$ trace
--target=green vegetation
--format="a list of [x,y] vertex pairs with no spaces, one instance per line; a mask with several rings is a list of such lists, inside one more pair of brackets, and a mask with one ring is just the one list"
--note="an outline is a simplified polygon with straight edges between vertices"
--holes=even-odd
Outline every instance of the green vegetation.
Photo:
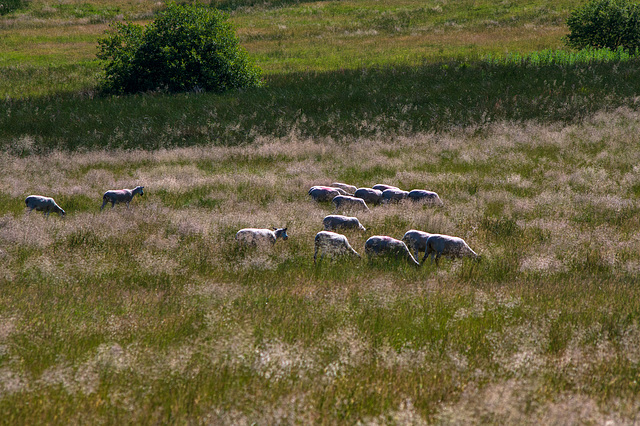
[[[490,423],[500,424],[629,423],[637,422],[640,351],[639,228],[640,208],[640,117],[637,112],[639,61],[625,50],[562,51],[565,21],[579,1],[418,0],[287,2],[222,1],[242,44],[265,72],[265,86],[223,93],[99,95],[98,40],[113,20],[149,24],[159,12],[155,1],[83,0],[59,3],[31,0],[25,7],[0,17],[0,332],[0,424],[73,423],[351,424]],[[442,208],[411,204],[377,206],[359,217],[369,232],[346,234],[359,253],[369,235],[401,236],[410,228],[461,236],[484,258],[481,262],[444,260],[439,267],[427,263],[417,270],[402,262],[374,259],[313,262],[313,238],[334,206],[311,202],[308,187],[337,180],[364,187],[380,183],[438,191],[445,204]],[[236,230],[245,227],[288,226],[290,239],[263,250],[242,249],[234,243]],[[67,212],[65,219],[25,213],[24,197],[36,193],[53,196]],[[145,196],[100,212],[104,190],[145,185]]]
[[19,8],[23,7],[24,3],[22,0],[0,0],[0,16],[5,15],[14,11]]
[[577,51],[555,50],[548,49],[527,54],[521,54],[516,52],[494,57],[490,55],[482,59],[496,65],[514,65],[540,67],[557,66],[569,66],[580,65],[603,62],[611,62],[615,64],[632,60],[636,58],[636,54],[632,53],[620,46],[613,50],[606,48],[598,49],[588,48]]
[[81,148],[136,148],[151,149],[210,144],[229,146],[250,143],[267,135],[279,137],[294,133],[302,137],[328,137],[343,141],[379,135],[410,135],[418,132],[441,131],[458,126],[484,126],[489,123],[503,120],[521,122],[532,120],[566,123],[581,119],[604,108],[633,107],[637,101],[637,83],[640,79],[640,68],[636,59],[610,62],[586,61],[567,65],[560,63],[537,65],[529,60],[524,67],[507,58],[496,64],[495,58],[481,63],[454,62],[413,67],[403,66],[327,72],[292,73],[268,78],[266,89],[246,90],[239,96],[234,93],[221,96],[206,94],[187,94],[172,96],[159,94],[128,97],[95,98],[85,94],[64,95],[53,98],[0,101],[6,112],[0,119],[4,135],[0,140],[0,146],[8,150],[23,150],[21,140],[31,141],[28,152],[44,152],[53,149],[73,150]]
[[[558,422],[569,416],[587,422],[613,418],[632,421],[636,415],[640,298],[636,275],[640,264],[637,231],[640,208],[637,198],[640,127],[637,112],[622,108],[569,126],[501,123],[455,131],[391,138],[359,138],[347,144],[324,138],[270,137],[244,147],[197,147],[151,151],[119,150],[0,156],[0,255],[2,259],[0,309],[0,415],[12,423],[95,420],[117,423],[128,421],[187,422],[208,419],[214,423],[277,423],[285,418],[309,423],[401,422],[407,417],[448,423],[480,416],[493,423]],[[306,194],[311,185],[340,179],[361,186],[384,182],[410,189],[425,186],[440,193],[446,205],[440,208],[410,204],[379,206],[360,218],[370,232],[346,234],[359,253],[368,235],[385,234],[400,238],[410,227],[461,236],[484,257],[481,262],[444,260],[438,268],[428,262],[418,270],[402,262],[329,260],[313,265],[313,238],[334,206],[312,202]],[[247,226],[270,227],[288,225],[290,239],[265,250],[241,250],[233,240],[236,230]],[[24,213],[23,196],[34,191],[53,195],[68,212],[64,219]],[[145,195],[134,199],[129,209],[122,205],[99,212],[104,189],[145,183]]]
[[573,11],[567,20],[567,24],[570,31],[566,38],[567,44],[571,47],[580,49],[587,47],[605,48],[614,49],[621,47],[627,50],[634,52],[640,49],[640,4],[630,0],[591,0]]
[[225,15],[218,11],[193,5],[180,5],[171,2],[147,27],[131,23],[124,24],[116,23],[114,30],[106,38],[99,40],[98,58],[105,61],[105,78],[101,85],[106,92],[115,94],[160,91],[176,92],[201,91],[220,93],[233,89],[242,89],[260,86],[260,70],[250,63],[246,51],[239,46],[237,38]]

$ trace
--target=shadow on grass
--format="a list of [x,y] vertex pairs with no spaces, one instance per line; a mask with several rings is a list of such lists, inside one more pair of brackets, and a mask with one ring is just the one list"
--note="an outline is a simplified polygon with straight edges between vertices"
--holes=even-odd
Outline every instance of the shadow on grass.
[[257,7],[263,9],[271,9],[290,6],[294,6],[303,3],[308,3],[317,2],[314,0],[212,0],[209,6],[228,12],[244,8],[252,8]]
[[296,73],[270,76],[265,87],[222,95],[206,94],[143,94],[119,97],[97,97],[68,93],[47,97],[0,101],[0,109],[7,112],[0,117],[0,147],[17,155],[47,152],[53,149],[67,150],[112,148],[133,149],[154,149],[211,144],[229,146],[250,144],[260,137],[330,138],[347,143],[356,138],[374,138],[449,130],[453,128],[472,126],[481,131],[484,125],[497,121],[574,122],[602,109],[636,105],[640,79],[638,59],[617,63],[612,62],[572,65],[537,66],[452,63],[430,64],[418,67],[393,67],[325,72]]

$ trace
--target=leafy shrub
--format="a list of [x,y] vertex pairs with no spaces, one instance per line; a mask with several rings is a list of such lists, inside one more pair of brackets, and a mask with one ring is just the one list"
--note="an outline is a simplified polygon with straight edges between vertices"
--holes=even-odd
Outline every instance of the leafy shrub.
[[4,15],[9,13],[23,6],[23,0],[0,0],[0,15]]
[[103,89],[109,93],[133,93],[154,90],[166,90],[172,92],[199,90],[220,93],[230,89],[259,86],[261,82],[261,70],[251,63],[245,50],[239,46],[239,42],[228,20],[228,16],[219,11],[194,5],[179,5],[172,3],[147,27],[130,23],[115,23],[115,31],[109,32],[107,37],[99,41],[98,58],[106,62]]
[[572,11],[567,21],[570,33],[565,39],[568,46],[579,49],[591,47],[615,49],[621,46],[625,49],[634,52],[640,47],[640,5],[626,0],[591,0],[583,6]]

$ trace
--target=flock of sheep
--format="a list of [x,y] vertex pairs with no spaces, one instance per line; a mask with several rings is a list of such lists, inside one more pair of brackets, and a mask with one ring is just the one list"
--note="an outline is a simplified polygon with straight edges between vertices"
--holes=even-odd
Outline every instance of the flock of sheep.
[[[421,252],[425,252],[422,263],[431,255],[431,262],[435,261],[437,265],[441,256],[452,257],[471,257],[478,260],[480,257],[460,238],[446,235],[432,234],[417,230],[408,230],[400,240],[387,236],[372,236],[365,241],[365,253],[369,256],[403,257],[412,265],[418,266],[422,264],[416,260]],[[375,204],[399,202],[405,199],[437,205],[443,205],[437,193],[430,191],[418,189],[410,191],[404,191],[394,186],[379,184],[369,188],[360,188],[342,183],[334,183],[330,186],[313,186],[307,193],[317,202],[332,202],[336,208],[336,212],[353,211],[370,212],[367,203]],[[323,220],[324,230],[317,233],[315,239],[314,261],[315,263],[320,252],[320,260],[326,255],[331,257],[345,255],[361,257],[355,249],[350,245],[346,236],[335,231],[352,229],[362,231],[367,231],[357,217],[352,217],[335,214],[326,216]],[[278,238],[287,239],[287,228],[268,229],[246,228],[237,232],[236,239],[240,244],[254,246],[261,243],[275,244]]]
[[[400,240],[387,236],[372,236],[366,240],[364,249],[367,256],[376,256],[399,257],[405,259],[414,266],[419,266],[431,255],[431,262],[435,261],[437,265],[441,256],[452,257],[469,257],[479,259],[478,255],[459,237],[429,233],[417,230],[408,230]],[[342,183],[334,183],[330,186],[314,186],[307,192],[317,203],[330,201],[336,206],[336,212],[355,211],[370,212],[367,202],[376,205],[397,202],[407,199],[439,206],[442,202],[437,193],[425,190],[404,191],[394,186],[379,184],[369,188],[360,188]],[[352,229],[362,231],[367,231],[358,218],[335,214],[326,216],[323,220],[324,230],[316,233],[315,240],[314,263],[320,252],[320,260],[326,255],[332,257],[343,255],[361,257],[355,249],[350,245],[346,236],[335,231]],[[274,245],[278,239],[288,240],[287,228],[262,229],[256,228],[246,228],[238,231],[235,237],[238,244],[245,246],[256,246],[264,243]],[[26,206],[30,210],[43,211],[46,217],[53,211],[63,217],[66,213],[52,198],[38,195],[30,195],[25,199]],[[136,194],[143,195],[143,186],[138,186],[133,189],[110,190],[104,193],[101,210],[110,202],[112,208],[118,203],[125,203],[127,207]],[[425,252],[422,262],[417,262],[420,252]]]

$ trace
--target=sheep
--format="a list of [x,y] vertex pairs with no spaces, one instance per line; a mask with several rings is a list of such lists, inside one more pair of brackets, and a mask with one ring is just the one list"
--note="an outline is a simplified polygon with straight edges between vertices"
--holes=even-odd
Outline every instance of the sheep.
[[412,266],[421,266],[419,264],[410,252],[404,242],[387,236],[371,236],[365,243],[365,252],[368,256],[377,255],[391,255],[397,257],[406,259]]
[[331,184],[331,187],[343,189],[347,194],[348,195],[352,195],[356,192],[357,188],[356,186],[350,185],[348,184],[335,182]]
[[328,215],[323,219],[324,231],[333,231],[341,229],[355,229],[363,231],[366,231],[366,229],[359,221],[356,217],[351,217],[340,215]]
[[338,255],[351,255],[361,259],[361,256],[352,248],[347,239],[346,236],[333,232],[325,231],[319,231],[315,237],[314,264],[316,261],[319,250],[321,253],[320,259],[322,259],[326,253],[331,256]]
[[437,205],[443,205],[441,200],[437,193],[431,191],[418,189],[414,189],[408,193],[408,198],[415,202],[424,202]]
[[308,193],[315,201],[320,202],[331,201],[335,196],[342,195],[346,195],[345,191],[339,188],[328,187],[324,186],[314,186],[309,189]]
[[57,213],[62,217],[64,217],[66,213],[55,201],[53,198],[44,196],[36,195],[29,195],[25,200],[26,207],[29,208],[29,214],[33,210],[42,211],[47,218],[51,212]]
[[409,193],[406,191],[401,190],[397,188],[389,188],[391,189],[384,190],[382,194],[382,202],[384,203],[399,202],[407,198]]
[[124,202],[129,208],[129,204],[135,195],[138,194],[142,197],[144,195],[143,186],[137,186],[133,189],[129,189],[111,190],[105,192],[103,196],[103,203],[100,209],[102,211],[106,204],[110,202],[113,208],[116,203],[120,203]]
[[405,243],[410,251],[413,253],[415,258],[418,259],[420,252],[426,252],[426,244],[428,239],[432,234],[422,231],[412,229],[405,233],[402,239]]
[[382,197],[382,191],[377,189],[369,188],[358,188],[354,194],[355,197],[363,199],[365,202],[370,203],[376,205],[380,204]]
[[250,228],[245,228],[238,231],[235,236],[236,241],[241,245],[248,246],[256,246],[270,243],[268,244],[274,245],[279,237],[285,242],[288,238],[286,226],[285,228],[273,228],[273,230],[268,229]]
[[351,210],[359,210],[363,211],[368,212],[370,211],[364,200],[359,198],[350,196],[343,195],[339,195],[331,199],[336,208],[336,211]]
[[399,189],[398,187],[390,185],[382,184],[377,184],[372,187],[372,188],[378,190],[379,190],[382,192],[388,189]]
[[471,249],[464,240],[458,237],[436,234],[432,234],[427,240],[425,254],[422,261],[424,263],[429,255],[431,255],[431,264],[434,260],[437,266],[439,262],[439,258],[443,255],[451,258],[462,257],[470,257],[477,260],[480,260],[480,256]]

